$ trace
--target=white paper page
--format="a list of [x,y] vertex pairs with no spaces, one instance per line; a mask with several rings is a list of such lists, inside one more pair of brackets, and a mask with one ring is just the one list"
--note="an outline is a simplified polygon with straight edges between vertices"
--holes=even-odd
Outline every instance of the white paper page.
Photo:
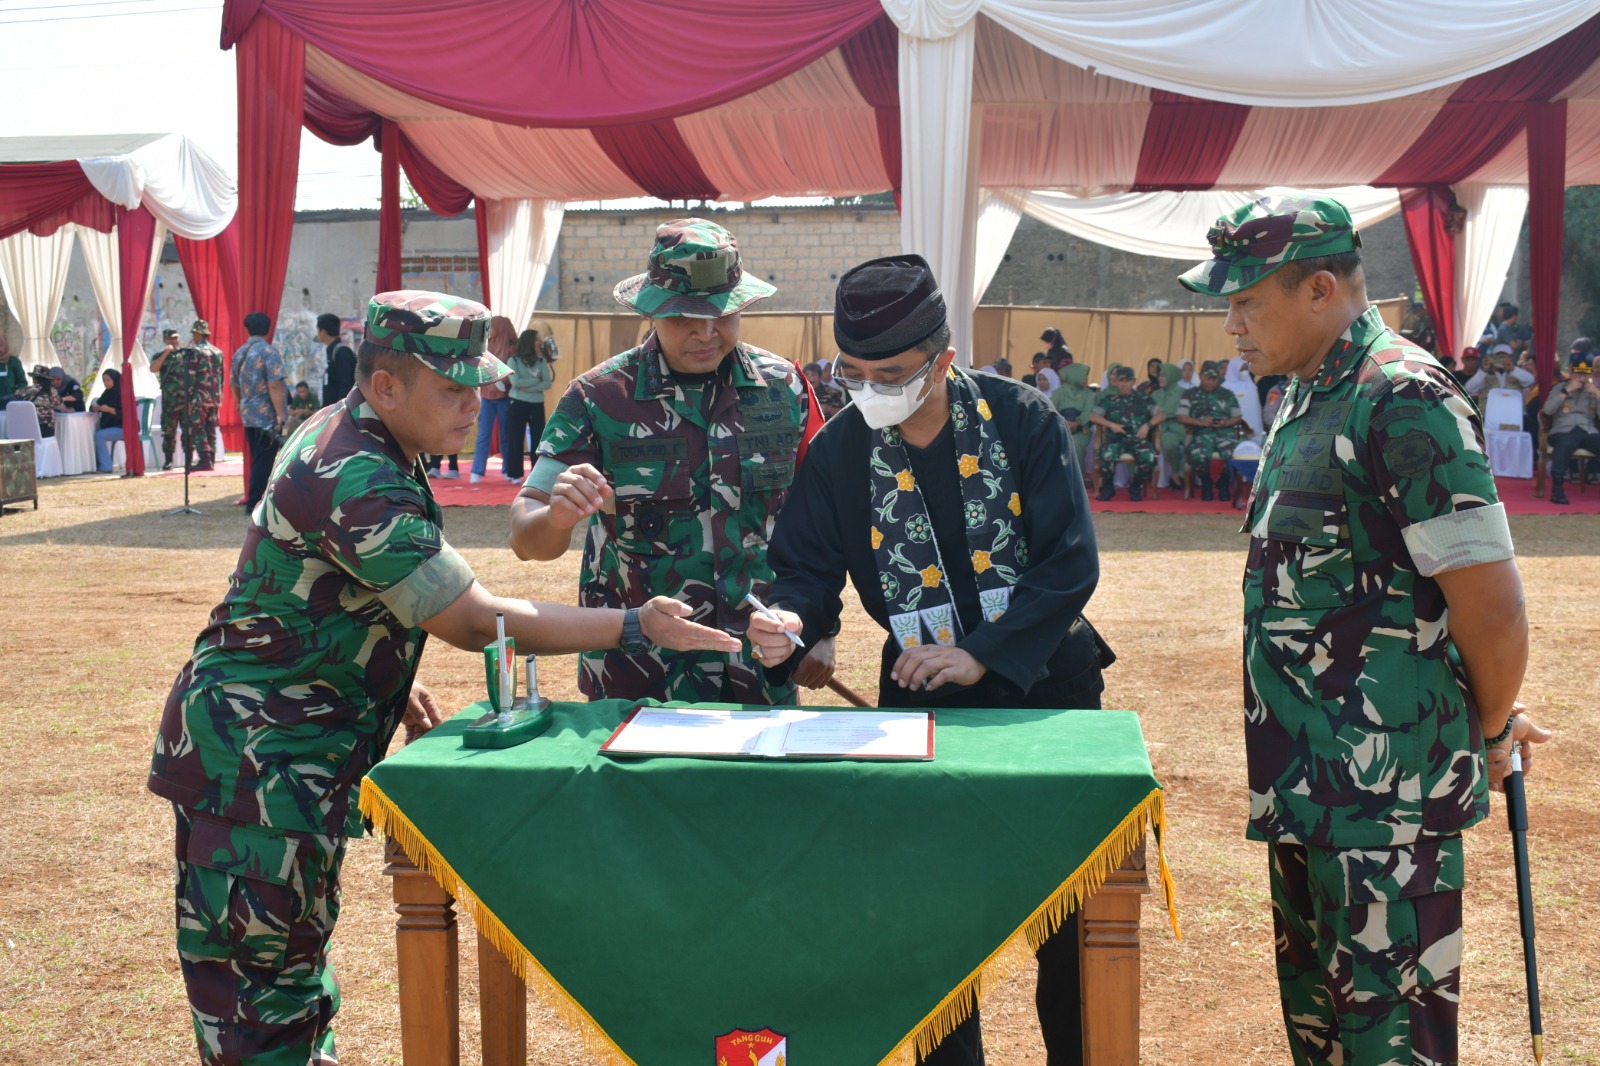
[[789,710],[780,713],[787,725],[782,747],[786,755],[831,756],[864,756],[888,758],[923,759],[929,755],[929,720],[927,712],[864,711],[860,712],[828,712]]
[[779,729],[780,722],[768,712],[747,712],[718,709],[647,709],[641,708],[607,747],[607,751],[696,755],[754,755],[763,731]]

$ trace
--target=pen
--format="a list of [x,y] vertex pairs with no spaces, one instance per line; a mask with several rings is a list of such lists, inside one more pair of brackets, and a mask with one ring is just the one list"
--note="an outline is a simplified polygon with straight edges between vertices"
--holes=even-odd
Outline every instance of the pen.
[[512,672],[511,666],[507,659],[507,646],[504,617],[503,613],[497,612],[496,617],[498,663],[499,669],[497,679],[501,708],[504,713],[511,711],[511,697],[510,693]]
[[[782,623],[775,613],[761,602],[754,594],[750,593],[746,595],[745,599],[756,611],[772,621]],[[785,629],[784,633],[796,647],[804,647],[804,642],[795,634]]]

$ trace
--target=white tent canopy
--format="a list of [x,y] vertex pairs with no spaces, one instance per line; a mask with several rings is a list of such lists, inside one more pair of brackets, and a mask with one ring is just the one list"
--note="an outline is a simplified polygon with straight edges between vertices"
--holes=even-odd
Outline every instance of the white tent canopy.
[[[189,239],[202,240],[218,236],[234,218],[238,191],[233,177],[189,140],[178,134],[0,138],[0,164],[76,160],[97,192],[112,204],[131,210],[144,206],[157,220],[152,240],[157,254],[169,230]],[[24,342],[19,356],[25,364],[60,365],[49,335],[59,309],[73,241],[80,238],[101,314],[111,335],[100,370],[122,366],[122,313],[119,283],[119,247],[116,226],[107,233],[69,221],[43,237],[24,230],[0,241],[0,279],[9,305],[23,326]],[[160,391],[137,337],[129,359],[137,395],[154,396]],[[158,255],[153,254],[142,297],[147,301]],[[97,380],[83,383],[91,393],[99,387]]]

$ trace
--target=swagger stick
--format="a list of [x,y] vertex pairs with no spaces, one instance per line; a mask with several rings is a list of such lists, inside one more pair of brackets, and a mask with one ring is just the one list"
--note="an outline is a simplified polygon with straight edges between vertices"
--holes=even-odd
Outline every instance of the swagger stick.
[[869,706],[864,698],[843,683],[835,679],[830,679],[827,683],[827,687],[857,707],[865,707]]
[[1535,948],[1535,932],[1526,835],[1528,824],[1521,756],[1514,744],[1511,754],[1511,770],[1503,780],[1509,826],[1511,833],[1516,877],[1521,937],[1523,942],[1530,1031],[1536,1063],[1542,1063],[1542,1029]]

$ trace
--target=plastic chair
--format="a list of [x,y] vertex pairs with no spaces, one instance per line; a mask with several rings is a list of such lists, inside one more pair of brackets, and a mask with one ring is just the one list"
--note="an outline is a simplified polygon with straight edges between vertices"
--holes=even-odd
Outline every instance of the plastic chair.
[[59,443],[53,438],[44,438],[40,429],[37,409],[31,401],[12,401],[8,403],[6,410],[6,429],[9,439],[32,439],[35,443],[36,478],[60,477],[64,471]]
[[1486,450],[1492,474],[1496,476],[1523,478],[1534,476],[1534,439],[1523,427],[1523,396],[1519,390],[1506,388],[1490,389],[1485,396],[1483,421]]
[[[136,402],[140,427],[140,437],[146,468],[150,469],[159,465],[151,433],[152,412],[156,401],[152,398],[138,398]],[[125,467],[126,454],[123,441],[118,441],[113,445],[112,460],[113,468],[120,466]]]

